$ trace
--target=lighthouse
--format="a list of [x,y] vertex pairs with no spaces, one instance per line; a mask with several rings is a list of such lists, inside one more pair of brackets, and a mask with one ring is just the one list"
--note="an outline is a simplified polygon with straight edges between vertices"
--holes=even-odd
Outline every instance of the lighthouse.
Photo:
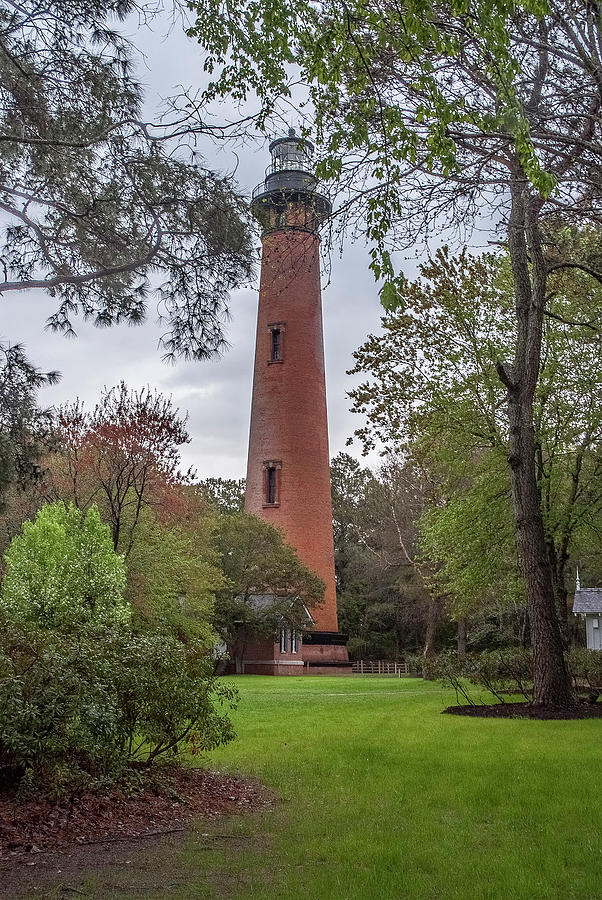
[[332,209],[328,198],[319,191],[312,164],[313,145],[290,129],[287,135],[273,140],[270,145],[271,160],[262,183],[254,189],[251,208],[262,229],[262,255],[245,502],[245,509],[282,530],[287,541],[295,548],[302,562],[326,583],[324,602],[312,612],[311,630],[302,637],[280,635],[256,648],[244,671],[265,674],[348,674],[350,669],[344,636],[338,632],[336,596],[320,276],[319,228]]

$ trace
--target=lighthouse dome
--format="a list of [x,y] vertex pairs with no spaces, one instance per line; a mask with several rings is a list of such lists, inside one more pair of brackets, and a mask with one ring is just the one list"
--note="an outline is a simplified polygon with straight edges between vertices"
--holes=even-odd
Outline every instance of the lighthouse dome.
[[[252,192],[252,210],[264,227],[270,230],[280,224],[282,220],[281,212],[284,204],[289,203],[305,204],[310,212],[307,218],[312,230],[319,222],[329,214],[331,209],[329,200],[318,190],[312,158],[314,150],[313,144],[305,138],[297,135],[294,128],[289,128],[287,135],[272,140],[269,146],[271,161],[265,172],[265,178]],[[279,214],[275,217],[270,214],[274,210]],[[297,228],[299,223],[297,216]]]
[[311,142],[304,138],[297,136],[294,128],[289,128],[287,137],[277,138],[270,143],[271,164],[266,172],[266,176],[274,172],[285,171],[302,171],[311,172],[312,167],[311,160],[314,148]]

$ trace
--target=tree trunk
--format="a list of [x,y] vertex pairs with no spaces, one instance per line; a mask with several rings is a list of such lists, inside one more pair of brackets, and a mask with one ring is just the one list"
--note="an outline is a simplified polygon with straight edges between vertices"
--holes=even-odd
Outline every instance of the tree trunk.
[[525,584],[534,656],[534,704],[570,707],[575,702],[564,658],[562,640],[555,603],[551,568],[547,552],[536,468],[533,417],[533,400],[539,374],[546,279],[538,222],[541,200],[530,197],[526,178],[520,172],[511,181],[512,208],[508,231],[508,244],[514,279],[517,323],[516,355],[513,366],[498,365],[498,372],[508,391],[509,439],[509,461],[519,560]]
[[467,643],[467,623],[465,618],[460,618],[457,623],[457,654],[459,659],[463,659],[466,657]]
[[568,611],[567,606],[567,593],[564,580],[564,564],[558,559],[553,542],[548,542],[548,556],[550,560],[555,609],[557,613],[564,650],[568,648],[569,644]]
[[440,602],[436,599],[430,598],[427,609],[427,618],[425,640],[423,655],[423,680],[432,680],[428,667],[428,662],[435,653],[440,617]]

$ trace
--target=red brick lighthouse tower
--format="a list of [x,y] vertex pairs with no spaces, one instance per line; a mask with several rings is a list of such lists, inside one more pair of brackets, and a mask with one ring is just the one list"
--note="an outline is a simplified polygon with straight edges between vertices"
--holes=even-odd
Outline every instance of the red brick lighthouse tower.
[[292,660],[291,648],[281,639],[272,653],[275,672],[284,673],[287,661],[291,662],[290,674],[350,672],[344,637],[338,633],[324,362],[318,228],[331,209],[328,199],[318,191],[311,164],[312,145],[290,129],[288,135],[270,143],[271,162],[264,181],[253,192],[252,211],[263,228],[261,273],[245,505],[246,510],[281,528],[305,565],[318,574],[327,585],[323,604],[311,613],[315,623],[310,634],[304,636],[301,648],[295,640],[296,659]]

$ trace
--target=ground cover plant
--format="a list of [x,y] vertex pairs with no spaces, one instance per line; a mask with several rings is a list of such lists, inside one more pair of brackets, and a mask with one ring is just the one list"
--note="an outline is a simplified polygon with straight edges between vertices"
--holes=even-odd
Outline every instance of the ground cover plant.
[[12,896],[26,895],[27,884],[50,890],[47,896],[63,896],[66,888],[88,897],[275,898],[322,900],[396,898],[407,900],[486,898],[589,900],[599,895],[601,868],[599,849],[599,797],[586,773],[598,771],[601,722],[593,721],[478,720],[440,715],[443,708],[454,701],[453,692],[417,679],[357,678],[226,678],[240,690],[241,702],[233,718],[240,739],[211,753],[211,767],[256,775],[280,798],[271,810],[254,816],[201,824],[188,839],[125,846],[109,865],[110,853],[53,858],[51,882],[42,880],[43,855],[14,882]]

